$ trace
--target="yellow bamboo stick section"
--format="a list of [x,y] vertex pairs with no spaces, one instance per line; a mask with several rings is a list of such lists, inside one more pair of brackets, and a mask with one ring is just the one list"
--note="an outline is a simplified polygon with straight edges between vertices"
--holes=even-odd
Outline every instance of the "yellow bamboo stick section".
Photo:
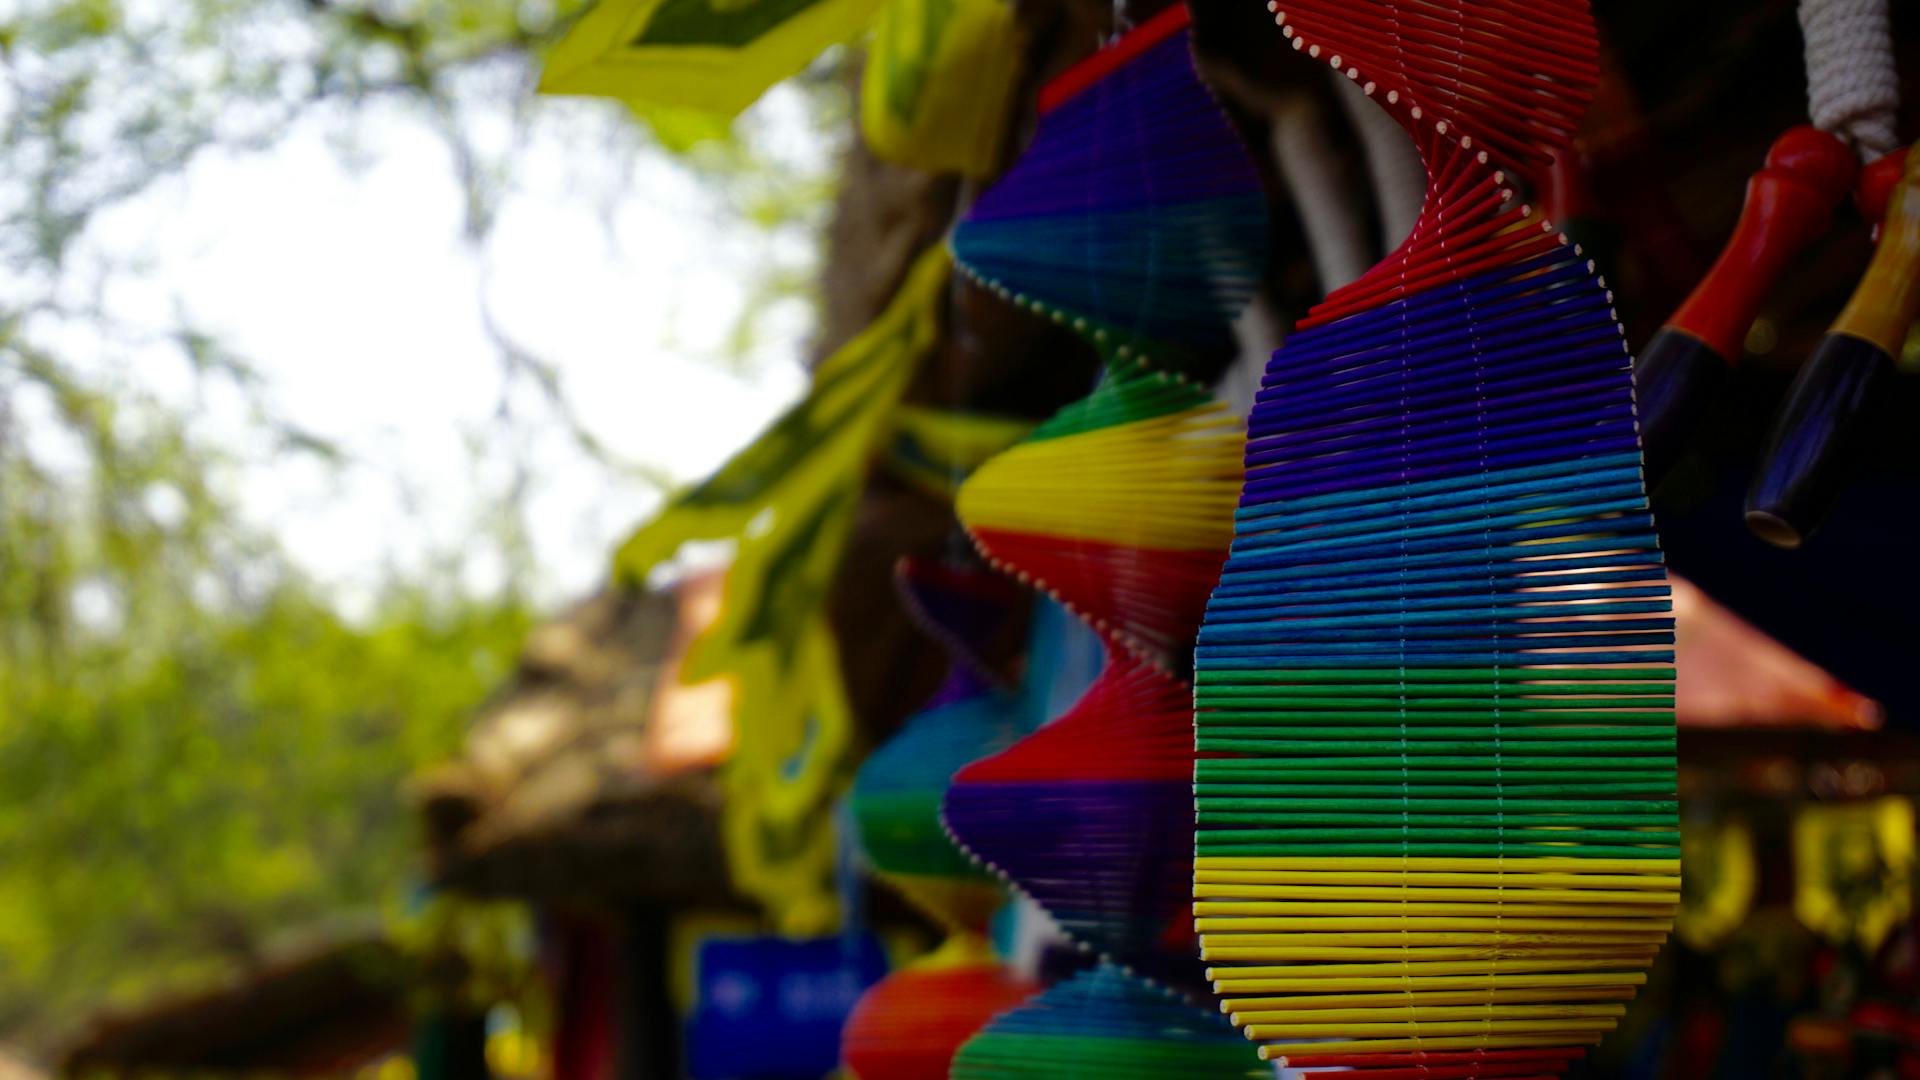
[[[956,510],[969,527],[1023,532],[1174,550],[1222,550],[1232,538],[1231,512],[1240,492],[1243,431],[1239,421],[1216,404],[1151,419],[1021,444],[982,467],[960,491]],[[1157,508],[1154,514],[1140,514],[1139,506],[1149,503]]]
[[1430,1023],[1413,1020],[1382,1023],[1343,1022],[1327,1023],[1255,1024],[1245,1028],[1249,1037],[1258,1040],[1293,1038],[1329,1038],[1370,1036],[1419,1035],[1423,1041],[1428,1037],[1469,1036],[1482,1033],[1493,1035],[1599,1033],[1614,1030],[1618,1021],[1610,1018],[1571,1019],[1442,1021]]
[[1649,963],[1657,952],[1657,944],[1608,950],[1584,949],[1492,942],[1446,946],[1438,945],[1383,945],[1361,946],[1320,945],[1231,947],[1208,947],[1202,949],[1202,959],[1208,961],[1242,960],[1247,961],[1377,961],[1402,956],[1415,959],[1481,960],[1483,965],[1489,961],[1528,957],[1579,960],[1603,951],[1612,959]]
[[[1235,995],[1311,994],[1378,991],[1402,994],[1426,990],[1486,993],[1489,988],[1545,988],[1544,992],[1563,992],[1584,987],[1633,989],[1645,983],[1644,973],[1629,971],[1601,971],[1544,975],[1518,973],[1482,974],[1486,965],[1475,964],[1475,975],[1423,975],[1273,978],[1265,979],[1224,979],[1214,981],[1215,990],[1224,997]],[[1503,969],[1512,962],[1502,962]]]
[[1195,871],[1322,871],[1367,872],[1419,871],[1505,875],[1534,872],[1625,874],[1638,879],[1642,874],[1672,877],[1677,883],[1680,864],[1679,859],[1589,858],[1555,856],[1498,858],[1479,857],[1320,856],[1196,856]]
[[1313,994],[1285,996],[1226,998],[1221,1001],[1222,1012],[1243,1016],[1264,1010],[1339,1007],[1374,1008],[1408,1004],[1423,1005],[1477,1005],[1515,1003],[1558,1003],[1572,1001],[1628,1001],[1635,995],[1636,987],[1630,985],[1610,986],[1569,986],[1562,985],[1531,989],[1406,990],[1398,992]]
[[1430,1022],[1446,1027],[1460,1021],[1492,1025],[1512,1021],[1545,1020],[1598,1020],[1623,1016],[1626,1008],[1618,1004],[1543,1005],[1420,1006],[1414,1005],[1375,1008],[1286,1010],[1233,1013],[1231,1019],[1236,1024],[1254,1027],[1278,1027],[1291,1028],[1337,1024],[1345,1028],[1344,1034],[1417,1024],[1425,1030]]
[[[1206,970],[1208,979],[1228,980],[1246,978],[1394,977],[1429,975],[1485,976],[1491,974],[1480,964],[1448,961],[1436,962],[1397,958],[1387,962],[1317,965],[1248,966]],[[1615,970],[1619,965],[1611,959],[1590,958],[1584,961],[1567,962],[1517,959],[1503,961],[1500,970],[1506,974],[1552,974],[1556,977],[1581,970]]]
[[1289,1056],[1323,1055],[1421,1050],[1493,1049],[1590,1046],[1600,1042],[1603,1032],[1570,1032],[1550,1040],[1539,1036],[1461,1036],[1326,1041],[1298,1044],[1283,1043],[1256,1047],[1257,1053],[1262,1060],[1285,1062]]
[[1394,914],[1388,917],[1362,916],[1203,918],[1194,920],[1197,932],[1229,938],[1242,933],[1293,931],[1316,932],[1379,930],[1399,934],[1409,931],[1483,931],[1507,933],[1551,933],[1558,936],[1571,932],[1665,934],[1671,930],[1672,920],[1640,918],[1619,919],[1562,917],[1550,918],[1520,918],[1494,914],[1471,916]]

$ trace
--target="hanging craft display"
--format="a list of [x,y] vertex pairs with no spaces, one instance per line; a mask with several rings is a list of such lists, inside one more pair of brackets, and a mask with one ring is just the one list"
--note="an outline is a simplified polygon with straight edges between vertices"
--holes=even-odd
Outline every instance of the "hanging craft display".
[[1191,860],[1189,687],[1148,664],[1117,655],[1093,686],[1070,711],[1015,747],[969,766],[958,774],[945,802],[946,823],[970,852],[1015,883],[1076,940],[1158,976],[1190,982],[1192,938],[1185,920]]
[[838,917],[831,883],[834,851],[831,811],[852,769],[852,723],[824,601],[842,555],[870,460],[890,427],[890,418],[915,367],[935,341],[950,267],[943,251],[922,256],[893,302],[871,326],[818,367],[809,394],[712,476],[678,497],[624,543],[616,557],[616,575],[635,586],[690,540],[738,539],[717,621],[690,646],[679,675],[689,685],[724,678],[733,684],[735,744],[725,767],[726,793],[724,831],[734,887],[762,901],[785,932],[802,935],[827,931]]
[[1613,1027],[1670,927],[1679,887],[1669,598],[1641,478],[1627,352],[1606,291],[1587,260],[1514,195],[1513,175],[1532,180],[1566,144],[1596,80],[1594,24],[1582,0],[1427,7],[1368,0],[1275,3],[1276,40],[1348,77],[1410,132],[1430,174],[1429,198],[1410,238],[1383,263],[1318,306],[1270,361],[1251,416],[1234,544],[1196,646],[1196,925],[1217,994],[1262,1055],[1305,1069],[1353,1069],[1384,1077],[1540,1076],[1556,1072]]
[[1028,599],[1006,579],[967,565],[905,559],[896,570],[901,594],[917,623],[943,644],[950,657],[950,673],[940,692],[862,765],[851,792],[850,807],[861,853],[876,875],[945,926],[950,937],[937,951],[870,991],[857,1005],[846,1030],[846,1061],[858,1080],[939,1076],[959,1043],[995,1013],[1025,997],[1036,988],[1014,977],[993,953],[984,936],[990,918],[1005,901],[1004,885],[955,848],[944,834],[939,807],[957,769],[974,758],[1003,749],[1030,729],[1031,702],[1000,684],[985,646],[1018,619]]
[[1172,993],[1134,978],[1107,963],[1055,986],[994,1019],[955,1053],[948,1076],[953,1080],[1162,1080],[1173,1076],[1188,1080],[1271,1080],[1272,1068],[1261,1063],[1224,1017],[1195,1007]]
[[1038,902],[1078,943],[1173,982],[1198,985],[1185,895],[1191,875],[1189,686],[1181,679],[1206,596],[1224,556],[1237,477],[1238,421],[1172,369],[1228,347],[1227,324],[1251,296],[1266,260],[1267,227],[1259,179],[1243,145],[1194,69],[1184,7],[1175,7],[1131,32],[1043,89],[1033,145],[957,226],[951,246],[962,270],[1011,301],[1075,328],[1107,358],[1107,373],[1090,396],[1064,409],[1019,446],[985,464],[962,488],[955,509],[982,552],[999,568],[1049,595],[1088,622],[1108,644],[1108,665],[1092,688],[1063,717],[1007,750],[962,769],[945,801],[945,818],[957,842]]
[[1022,730],[1011,696],[959,668],[934,700],[908,720],[901,733],[869,757],[856,776],[850,802],[862,854],[878,878],[943,923],[958,927],[983,927],[1005,898],[1000,882],[951,846],[940,823],[940,805],[956,770],[974,758],[1010,743]]
[[919,621],[940,639],[950,654],[951,669],[943,688],[860,766],[851,791],[850,806],[861,853],[877,876],[950,929],[980,932],[1006,898],[1001,883],[953,846],[946,836],[940,818],[941,802],[958,769],[980,756],[999,752],[1031,729],[1024,700],[995,682],[992,670],[975,650],[975,642],[1016,620],[1024,600],[1007,580],[983,571],[907,559],[900,568],[901,590]]
[[951,238],[954,258],[963,271],[1012,302],[1071,324],[1110,356],[1124,361],[1144,352],[1170,368],[1181,350],[1226,354],[1232,351],[1230,323],[1251,298],[1267,265],[1266,203],[1256,170],[1242,142],[1194,69],[1185,5],[1174,5],[1044,87],[1037,128],[1026,152],[968,211]]
[[945,1075],[955,1051],[988,1021],[1037,993],[1039,986],[1011,974],[983,938],[961,933],[949,939],[941,949],[885,979],[866,993],[851,1012],[842,1036],[842,1056],[851,1080],[924,1080]]
[[1230,514],[1237,486],[1242,424],[1204,391],[1177,378],[1133,364],[1118,366],[1090,396],[1063,409],[1025,441],[985,464],[960,490],[955,509],[986,556],[1003,569],[1040,585],[1087,621],[1116,649],[1148,657],[1185,659],[1231,534]]

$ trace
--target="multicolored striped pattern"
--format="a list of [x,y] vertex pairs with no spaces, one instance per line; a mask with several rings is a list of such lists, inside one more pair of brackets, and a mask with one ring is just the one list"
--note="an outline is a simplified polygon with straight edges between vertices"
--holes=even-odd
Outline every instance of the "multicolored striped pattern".
[[1515,182],[1565,146],[1597,76],[1592,22],[1583,2],[1310,0],[1276,14],[1291,47],[1348,75],[1411,131],[1432,177],[1427,204],[1411,238],[1385,262],[1319,306],[1270,362],[1251,418],[1234,542],[1196,647],[1196,925],[1217,994],[1262,1055],[1305,1069],[1357,1069],[1374,1078],[1551,1076],[1614,1025],[1670,927],[1678,890],[1670,599],[1641,479],[1628,356],[1606,290],[1583,255],[1516,198]]
[[1267,253],[1266,202],[1255,167],[1229,121],[1194,70],[1185,4],[1176,4],[1049,84],[1041,94],[1039,125],[1025,154],[972,206],[954,232],[951,245],[958,267],[1007,299],[1071,323],[1103,349],[1123,359],[1145,348],[1163,359],[1177,352],[1216,353],[1232,349],[1230,323],[1252,296],[1264,273]]
[[994,564],[1085,618],[1108,643],[1108,664],[1092,689],[1066,714],[1010,748],[960,770],[947,794],[943,816],[956,842],[1040,904],[1075,941],[1167,981],[1197,988],[1203,985],[1188,914],[1193,849],[1190,811],[1192,767],[1191,686],[1172,672],[1184,671],[1206,598],[1224,560],[1239,472],[1240,425],[1222,406],[1175,378],[1134,365],[1112,372],[1094,393],[1037,430],[1032,440],[985,464],[961,489],[956,508],[979,548]]
[[1272,1068],[1263,1065],[1223,1016],[1200,1009],[1105,963],[1064,982],[993,1020],[960,1048],[947,1075],[953,1080],[1204,1080],[1271,1080]]
[[957,842],[1039,904],[1070,937],[1104,955],[1120,957],[1142,972],[1185,986],[1202,986],[1187,909],[1193,850],[1190,820],[1192,755],[1189,686],[1149,665],[1117,655],[1086,695],[1068,713],[1010,749],[962,769],[948,793],[943,814]]
[[1023,443],[984,464],[958,493],[956,513],[993,566],[1039,588],[1086,620],[1113,647],[1183,672],[1208,592],[1217,579],[1231,535],[1231,513],[1240,479],[1241,422],[1202,390],[1168,374],[1131,364],[1111,372],[1090,396],[1065,408]]
[[859,849],[875,875],[930,915],[953,928],[982,928],[1005,901],[1003,885],[950,843],[939,820],[941,803],[957,770],[981,755],[1004,749],[1026,733],[1014,698],[964,667],[956,666],[939,695],[908,720],[900,732],[866,759],[856,775],[849,801]]
[[940,950],[887,977],[864,994],[850,1014],[842,1036],[842,1058],[851,1080],[928,1080],[944,1076],[956,1051],[990,1020],[1040,991],[1038,986],[1014,975],[996,959],[985,940],[966,934],[953,936]]
[[848,800],[860,851],[876,876],[942,923],[950,933],[940,948],[866,991],[857,1004],[844,1031],[843,1056],[856,1080],[911,1080],[942,1075],[954,1050],[987,1019],[1038,990],[998,959],[984,934],[993,915],[1006,902],[1005,886],[948,842],[940,816],[941,802],[957,770],[974,758],[1006,748],[1030,729],[1030,706],[994,681],[980,648],[1025,608],[1025,598],[998,576],[976,566],[907,559],[896,568],[901,597],[918,624],[942,643],[951,661],[950,673],[941,691],[860,766]]
[[950,674],[940,691],[905,723],[899,733],[871,754],[857,771],[848,801],[859,850],[874,874],[950,929],[980,932],[1005,900],[1004,886],[948,841],[940,817],[941,802],[957,770],[978,757],[1005,749],[1030,730],[1029,709],[1015,694],[995,684],[978,652],[979,643],[1003,628],[1025,605],[1005,580],[983,569],[904,559],[896,574],[902,597],[919,625],[941,642],[950,658]]
[[1104,637],[1110,660],[1096,685],[1066,715],[1013,747],[961,770],[945,801],[945,821],[958,843],[1036,900],[1080,945],[1182,986],[1203,986],[1188,913],[1192,860],[1190,687],[1185,681],[1193,639],[1229,542],[1243,428],[1223,407],[1175,373],[1187,361],[1228,347],[1228,324],[1251,295],[1266,262],[1265,200],[1252,161],[1193,67],[1184,8],[1172,8],[1043,90],[1042,118],[1031,149],[956,229],[952,247],[962,268],[1010,300],[1078,329],[1108,362],[1096,390],[1037,429],[1028,441],[983,465],[960,491],[955,508],[980,550],[999,568],[1066,605]]

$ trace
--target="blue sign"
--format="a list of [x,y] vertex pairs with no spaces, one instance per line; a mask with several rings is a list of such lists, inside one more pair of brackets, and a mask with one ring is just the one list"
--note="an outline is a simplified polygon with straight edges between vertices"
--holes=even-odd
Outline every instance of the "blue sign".
[[698,953],[698,997],[688,1030],[688,1063],[692,1080],[820,1080],[839,1066],[841,1028],[858,997],[886,973],[886,958],[871,935],[798,941],[776,938],[715,939],[701,944]]

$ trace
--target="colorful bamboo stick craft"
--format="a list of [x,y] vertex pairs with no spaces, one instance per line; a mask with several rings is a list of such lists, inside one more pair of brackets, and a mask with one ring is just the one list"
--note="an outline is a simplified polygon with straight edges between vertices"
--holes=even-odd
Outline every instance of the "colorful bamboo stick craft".
[[1055,986],[996,1018],[960,1048],[947,1075],[953,1080],[1168,1080],[1258,1080],[1272,1075],[1223,1016],[1196,1007],[1165,990],[1132,977],[1108,963]]
[[1004,578],[984,571],[907,559],[898,570],[901,593],[920,624],[941,641],[951,657],[950,673],[939,693],[907,721],[900,732],[866,759],[856,774],[849,801],[860,850],[877,876],[951,930],[980,932],[1006,899],[1002,884],[952,845],[940,821],[941,802],[957,770],[978,757],[1005,749],[1030,729],[1022,702],[1012,692],[996,684],[988,667],[975,652],[975,643],[1017,618],[1025,602]]
[[985,463],[959,491],[955,510],[986,557],[999,568],[1069,606],[1116,649],[1181,672],[1231,535],[1231,509],[1238,483],[1242,424],[1207,394],[1176,377],[1134,365],[1118,365],[1090,396],[1069,406],[1035,430],[1027,441]]
[[1230,323],[1252,296],[1266,267],[1266,204],[1257,173],[1240,140],[1193,66],[1185,5],[1176,4],[1053,81],[1041,91],[1039,123],[1027,151],[969,210],[950,242],[959,268],[1010,300],[1074,325],[1110,355],[1126,360],[1146,348],[1164,367],[1179,351],[1216,353],[1232,349]]
[[961,770],[945,802],[946,821],[958,843],[1036,900],[1080,944],[1171,982],[1200,985],[1185,897],[1191,871],[1189,686],[1182,680],[1195,631],[1229,539],[1242,428],[1224,408],[1170,370],[1227,347],[1229,322],[1251,295],[1266,261],[1266,208],[1257,175],[1235,131],[1197,76],[1187,38],[1185,9],[1173,7],[1046,87],[1033,146],[957,227],[952,246],[961,269],[1013,301],[1078,329],[1109,361],[1095,392],[1039,427],[1027,442],[988,462],[962,487],[955,507],[979,548],[998,567],[1041,590],[1084,618],[1107,641],[1110,662],[1093,688],[1064,716],[1014,747]]
[[1037,993],[1040,987],[1011,974],[982,938],[964,933],[951,938],[940,950],[887,977],[863,995],[850,1015],[842,1036],[842,1056],[852,1080],[929,1080],[947,1075],[948,1066],[957,1049],[988,1021]]
[[989,920],[1005,899],[1004,887],[946,840],[939,807],[956,769],[975,758],[1006,747],[1027,730],[1026,709],[1016,695],[997,685],[977,646],[1018,616],[1026,601],[1005,579],[983,570],[905,559],[896,571],[902,597],[920,625],[943,643],[951,658],[950,676],[931,702],[907,721],[901,732],[862,763],[849,800],[860,849],[876,875],[946,926],[950,935],[940,949],[870,989],[858,1003],[845,1031],[843,1056],[856,1080],[911,1080],[942,1075],[955,1048],[987,1019],[1037,990],[998,959],[983,935]]
[[1251,415],[1235,541],[1196,647],[1196,926],[1222,1006],[1268,1059],[1385,1077],[1552,1076],[1613,1027],[1670,927],[1678,889],[1669,596],[1642,484],[1627,353],[1606,291],[1589,262],[1513,193],[1566,143],[1596,80],[1594,27],[1584,2],[1306,0],[1276,5],[1277,40],[1352,79],[1411,133],[1431,175],[1428,200],[1412,236],[1389,258],[1315,309],[1270,363]]
[[943,812],[957,841],[1035,900],[1074,940],[1159,977],[1192,986],[1198,983],[1191,934],[1185,918],[1191,865],[1190,782],[1192,762],[1189,687],[1149,665],[1116,656],[1089,692],[1066,714],[1015,747],[962,769],[948,793]]
[[1192,866],[1190,686],[1171,672],[1184,669],[1206,596],[1224,557],[1238,467],[1239,425],[1222,407],[1176,379],[1132,366],[1111,374],[1093,394],[1038,430],[1032,440],[987,463],[962,487],[956,509],[982,551],[999,566],[1085,618],[1107,641],[1108,664],[1093,687],[1066,714],[1010,748],[961,769],[946,797],[943,814],[956,842],[1033,898],[1077,941],[1165,979],[1199,985],[1185,897]]

